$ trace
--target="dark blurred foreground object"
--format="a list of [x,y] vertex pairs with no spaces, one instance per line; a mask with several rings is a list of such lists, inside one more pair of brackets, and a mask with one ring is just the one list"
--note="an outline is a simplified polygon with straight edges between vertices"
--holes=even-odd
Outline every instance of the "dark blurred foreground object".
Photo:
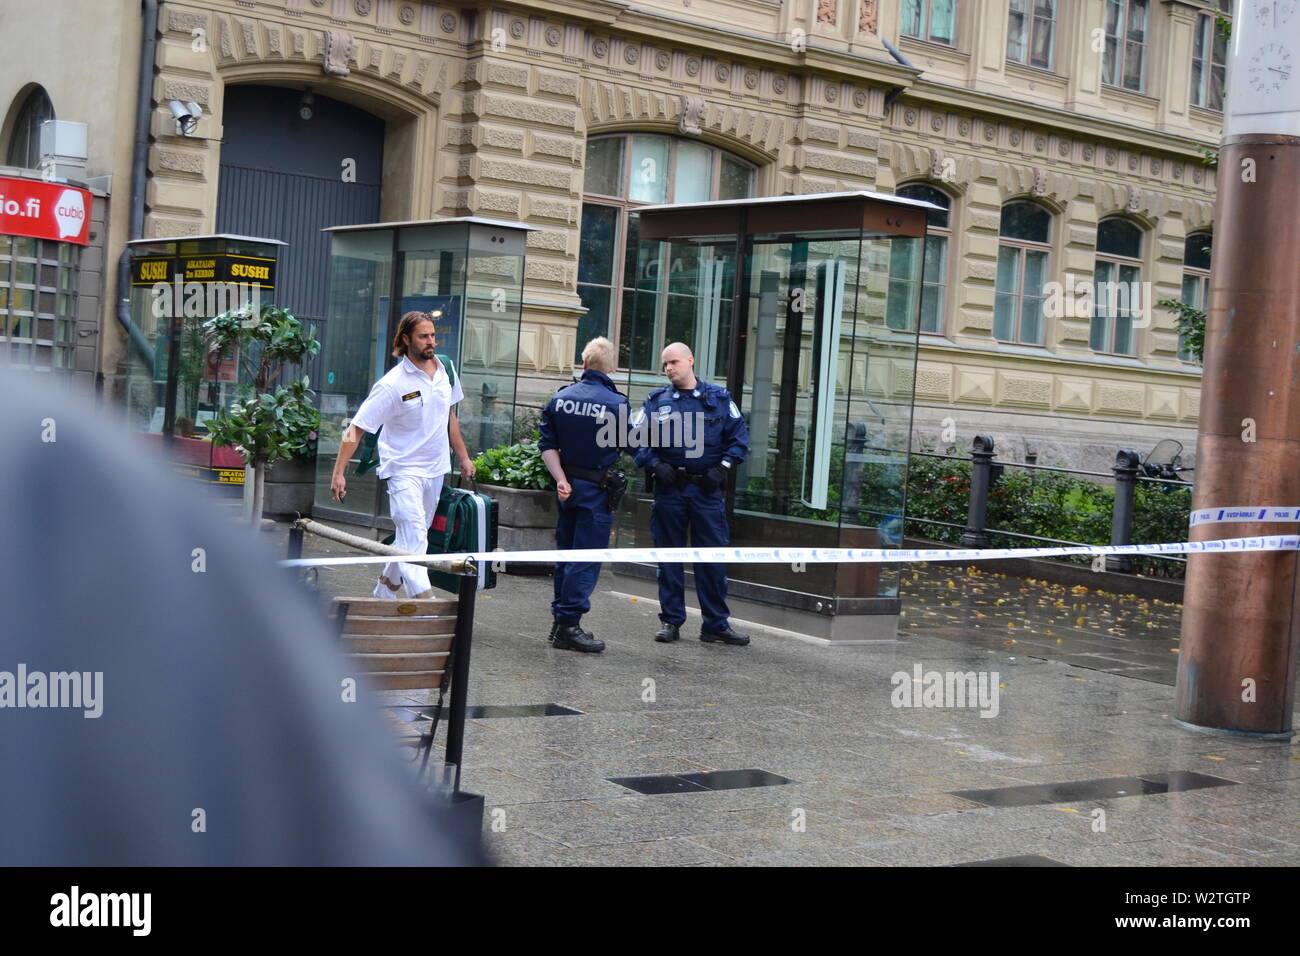
[[[6,770],[0,793],[0,865],[482,865],[479,834],[455,827],[405,767],[364,685],[349,696],[346,682],[353,678],[319,607],[246,529],[220,520],[206,500],[170,476],[163,462],[140,452],[123,427],[99,415],[86,400],[53,390],[39,376],[0,369],[0,439],[7,454],[0,481],[5,516],[0,531],[0,605],[5,613],[2,636],[0,676],[0,761]],[[12,697],[20,664],[28,676],[27,702],[36,702],[30,674],[103,673],[97,701],[88,707],[14,707]]]

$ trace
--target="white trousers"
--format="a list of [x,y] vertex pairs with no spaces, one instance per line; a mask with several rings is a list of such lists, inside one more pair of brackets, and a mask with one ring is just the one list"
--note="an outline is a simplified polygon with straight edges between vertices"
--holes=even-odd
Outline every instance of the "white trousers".
[[[390,513],[395,526],[394,546],[407,553],[426,553],[428,545],[428,532],[438,506],[444,475],[435,478],[401,475],[396,475],[387,479]],[[405,585],[406,597],[427,598],[432,596],[429,574],[427,566],[394,562],[385,565],[373,593],[376,598],[399,598],[401,589]]]

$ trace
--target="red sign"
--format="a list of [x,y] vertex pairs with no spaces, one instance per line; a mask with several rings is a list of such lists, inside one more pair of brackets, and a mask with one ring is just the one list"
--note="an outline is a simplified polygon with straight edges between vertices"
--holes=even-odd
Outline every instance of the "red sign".
[[89,191],[68,185],[40,180],[0,177],[0,234],[24,236],[88,245],[93,196]]

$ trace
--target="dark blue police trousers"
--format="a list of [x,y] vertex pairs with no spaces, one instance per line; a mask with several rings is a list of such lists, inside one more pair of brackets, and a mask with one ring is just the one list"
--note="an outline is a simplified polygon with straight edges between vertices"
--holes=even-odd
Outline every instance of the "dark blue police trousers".
[[[674,487],[656,490],[650,524],[655,547],[674,548],[687,547],[689,534],[691,547],[715,547],[728,545],[730,541],[725,501],[722,489],[706,493],[697,483],[690,483],[681,492]],[[726,603],[727,580],[725,563],[700,563],[693,566],[697,595],[702,613],[704,631],[719,631],[728,627],[729,609]],[[684,564],[679,563],[662,563],[657,570],[661,621],[681,625],[686,620]]]
[[[572,493],[567,501],[560,501],[556,532],[556,546],[561,550],[597,548],[608,548],[612,521],[606,494],[596,483],[577,478],[570,478]],[[595,587],[601,568],[599,562],[567,562],[556,564],[553,578],[554,588],[551,616],[562,625],[575,625],[590,610],[589,597]]]

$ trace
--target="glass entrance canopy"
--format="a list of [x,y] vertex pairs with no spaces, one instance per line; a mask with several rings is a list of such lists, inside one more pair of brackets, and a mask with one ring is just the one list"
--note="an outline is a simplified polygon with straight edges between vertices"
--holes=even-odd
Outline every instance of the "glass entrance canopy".
[[[930,203],[871,192],[829,194],[644,207],[636,211],[635,296],[633,336],[651,337],[656,353],[673,340],[692,348],[697,378],[727,386],[748,422],[751,446],[728,491],[732,541],[737,546],[893,548],[901,544],[916,365],[921,261]],[[898,567],[875,565],[732,565],[729,569],[733,595],[746,600],[833,615],[897,613]],[[648,495],[630,496],[619,524],[619,546],[650,546]],[[667,380],[633,376],[627,382],[634,409]]]
[[330,227],[331,246],[327,326],[321,357],[322,381],[314,386],[320,394],[321,424],[313,514],[371,527],[388,526],[388,501],[373,470],[359,477],[349,465],[345,503],[334,502],[330,494],[331,474],[343,432],[376,381],[398,361],[390,353],[401,315],[411,311],[428,312],[435,322],[436,351],[451,358],[465,396],[455,411],[471,455],[509,442],[512,434],[527,233],[536,227],[475,217]]

